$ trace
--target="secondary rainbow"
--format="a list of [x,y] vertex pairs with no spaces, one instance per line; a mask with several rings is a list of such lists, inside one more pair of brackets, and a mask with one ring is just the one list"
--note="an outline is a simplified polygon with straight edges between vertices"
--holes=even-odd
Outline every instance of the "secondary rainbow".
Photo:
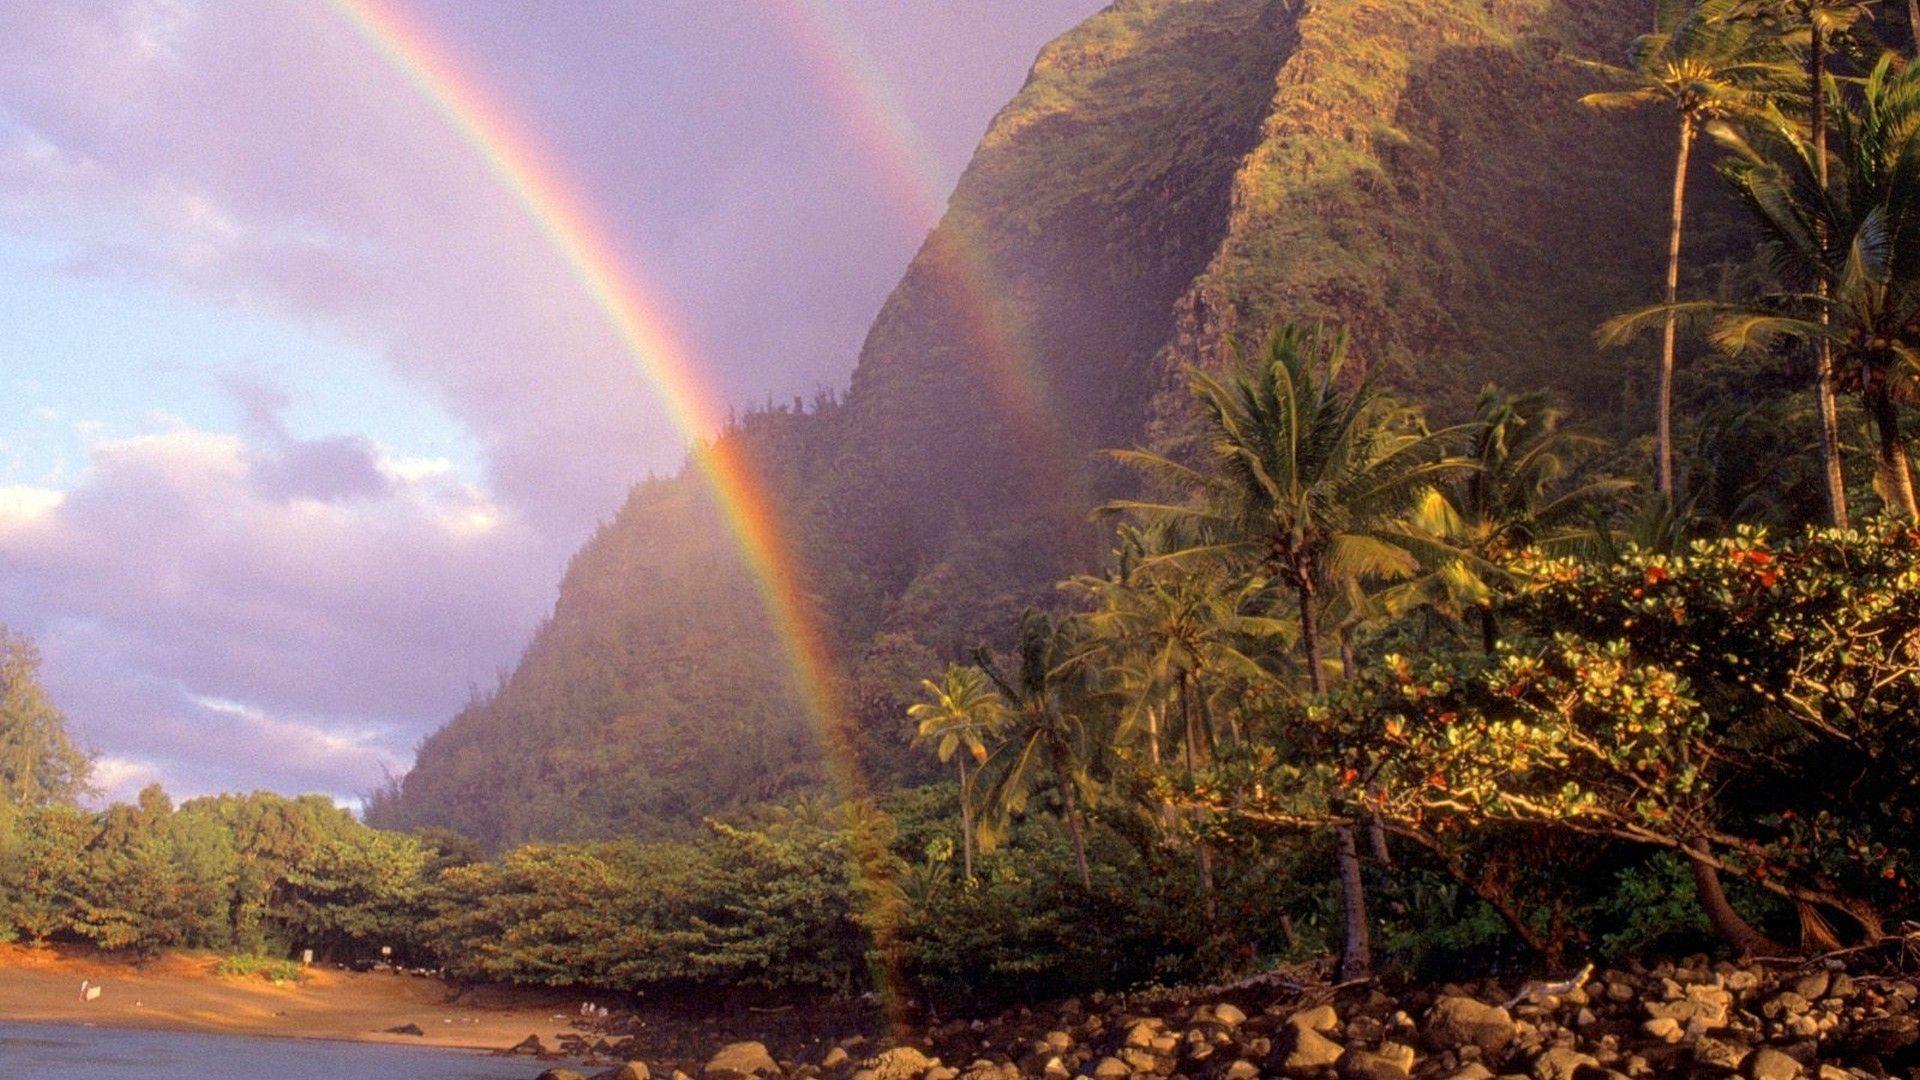
[[452,57],[391,0],[331,0],[334,9],[418,91],[522,206],[601,311],[659,397],[668,415],[693,446],[691,461],[712,490],[774,622],[808,711],[822,738],[832,779],[849,798],[863,793],[844,713],[838,703],[834,660],[778,512],[739,440],[715,439],[726,418],[723,402],[707,388],[663,313],[664,308],[620,257],[588,206],[501,104],[456,65]]

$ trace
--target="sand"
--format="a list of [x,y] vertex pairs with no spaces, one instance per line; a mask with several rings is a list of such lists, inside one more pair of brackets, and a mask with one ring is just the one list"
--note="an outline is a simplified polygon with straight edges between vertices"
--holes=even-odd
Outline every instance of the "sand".
[[[0,1019],[172,1031],[354,1041],[452,1048],[504,1049],[536,1033],[550,1048],[568,1031],[583,996],[558,992],[482,989],[457,997],[452,986],[430,977],[391,973],[358,973],[316,967],[298,984],[276,985],[259,976],[232,977],[215,974],[216,956],[171,955],[140,963],[69,950],[0,944]],[[81,1000],[82,979],[104,987],[94,1001]],[[424,1035],[389,1034],[385,1029],[416,1024]]]

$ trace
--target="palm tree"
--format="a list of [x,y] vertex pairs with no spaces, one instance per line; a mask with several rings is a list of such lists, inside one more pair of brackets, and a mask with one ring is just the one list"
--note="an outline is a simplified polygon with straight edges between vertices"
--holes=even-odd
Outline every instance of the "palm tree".
[[[1198,467],[1149,451],[1118,451],[1114,455],[1185,501],[1169,502],[1130,500],[1108,504],[1107,510],[1186,527],[1196,544],[1165,559],[1216,558],[1253,569],[1292,594],[1297,607],[1301,657],[1312,693],[1324,692],[1318,611],[1323,593],[1346,582],[1405,578],[1420,565],[1396,526],[1424,489],[1467,463],[1444,454],[1446,434],[1425,431],[1415,413],[1378,393],[1369,379],[1343,390],[1340,383],[1348,355],[1346,333],[1287,325],[1276,332],[1258,363],[1225,381],[1195,369],[1189,382],[1207,438]],[[1366,905],[1351,825],[1336,829],[1346,930],[1340,966],[1344,977],[1360,977],[1370,966]]]
[[981,775],[989,780],[985,802],[989,815],[980,832],[983,849],[995,843],[1007,819],[1024,809],[1031,791],[1049,781],[1060,800],[1082,886],[1091,889],[1080,794],[1091,786],[1085,765],[1087,737],[1085,723],[1071,698],[1078,661],[1070,632],[1039,611],[1029,610],[1022,616],[1016,650],[1017,667],[1008,673],[987,649],[976,649],[976,662],[1000,693],[1007,711],[1004,738],[981,765]]
[[1007,710],[984,671],[976,667],[949,664],[941,681],[922,680],[927,700],[910,706],[907,714],[916,724],[916,741],[933,743],[940,762],[954,761],[958,767],[963,834],[963,871],[967,881],[974,878],[973,862],[974,830],[972,815],[972,791],[968,769],[969,757],[978,765],[988,758],[988,742],[995,738],[1007,719]]
[[[1780,87],[1786,69],[1778,41],[1751,24],[1726,21],[1730,0],[1709,0],[1691,7],[1665,3],[1657,5],[1654,31],[1634,41],[1627,68],[1594,65],[1630,85],[1625,89],[1588,94],[1581,101],[1595,108],[1618,108],[1657,104],[1671,108],[1678,118],[1678,141],[1673,177],[1665,281],[1665,302],[1671,309],[1677,302],[1690,159],[1697,135],[1707,125],[1757,114],[1766,104],[1768,91]],[[1663,327],[1657,406],[1657,469],[1659,493],[1673,497],[1672,393],[1678,316],[1670,310]]]
[[[1769,27],[1781,41],[1804,46],[1805,95],[1808,103],[1808,125],[1816,176],[1821,191],[1829,184],[1828,116],[1832,89],[1828,74],[1833,38],[1854,26],[1867,12],[1863,0],[1741,0],[1728,11],[1728,17],[1752,21]],[[1816,388],[1827,489],[1832,523],[1844,529],[1849,523],[1840,453],[1834,359],[1831,342],[1822,336],[1815,340]],[[1833,287],[1832,278],[1824,268],[1818,273],[1817,293],[1824,302]],[[1823,302],[1818,317],[1823,324],[1831,317]]]
[[1731,352],[1755,348],[1782,336],[1819,343],[1844,363],[1835,368],[1856,391],[1876,431],[1876,471],[1884,501],[1912,520],[1920,520],[1900,425],[1899,402],[1913,395],[1913,379],[1920,371],[1920,69],[1895,67],[1889,55],[1862,81],[1857,110],[1840,115],[1834,157],[1841,164],[1839,175],[1822,178],[1819,148],[1783,121],[1773,125],[1759,151],[1750,144],[1724,169],[1734,190],[1762,226],[1787,285],[1814,282],[1814,296],[1785,290],[1743,310],[1721,311],[1715,339]]
[[1116,501],[1104,508],[1151,522],[1181,523],[1196,538],[1193,546],[1161,559],[1220,558],[1253,568],[1290,593],[1297,604],[1300,655],[1312,693],[1326,690],[1320,655],[1319,602],[1327,587],[1350,580],[1387,580],[1411,576],[1419,567],[1397,523],[1432,483],[1471,465],[1443,451],[1454,431],[1431,433],[1419,425],[1417,413],[1384,397],[1364,378],[1350,390],[1339,386],[1348,355],[1347,334],[1287,325],[1274,335],[1264,356],[1249,372],[1223,381],[1196,369],[1189,382],[1206,430],[1207,449],[1200,468],[1146,450],[1114,451],[1114,455],[1186,502]]
[[1390,612],[1425,606],[1455,618],[1477,616],[1484,651],[1493,653],[1499,636],[1494,597],[1507,576],[1503,562],[1526,547],[1562,552],[1590,547],[1603,538],[1596,512],[1606,502],[1633,488],[1631,480],[1579,477],[1580,464],[1606,445],[1601,439],[1567,430],[1565,413],[1541,393],[1511,394],[1491,384],[1480,392],[1465,456],[1474,467],[1423,497],[1409,516],[1407,545],[1417,551],[1425,550],[1426,573],[1391,590],[1381,601]]

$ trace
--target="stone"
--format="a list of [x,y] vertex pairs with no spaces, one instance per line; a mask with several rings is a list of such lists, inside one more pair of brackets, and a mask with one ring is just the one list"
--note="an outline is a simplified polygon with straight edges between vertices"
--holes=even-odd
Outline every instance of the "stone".
[[850,1056],[846,1048],[836,1045],[828,1050],[819,1063],[822,1069],[834,1069],[849,1062]]
[[1380,1054],[1358,1049],[1350,1049],[1339,1057],[1335,1067],[1341,1080],[1408,1080],[1408,1069],[1402,1068],[1397,1059]]
[[750,1080],[754,1078],[780,1075],[780,1069],[763,1044],[755,1040],[726,1044],[703,1066],[702,1075],[717,1080]]
[[1227,1027],[1234,1028],[1245,1022],[1247,1017],[1243,1010],[1229,1003],[1222,1002],[1215,1005],[1212,1011],[1214,1020]]
[[1718,1039],[1703,1036],[1696,1041],[1694,1048],[1694,1060],[1701,1065],[1732,1071],[1738,1070],[1749,1055],[1747,1048]]
[[1067,1032],[1056,1030],[1046,1034],[1043,1041],[1054,1053],[1064,1054],[1074,1046],[1074,1040]]
[[1495,1075],[1492,1070],[1478,1062],[1469,1062],[1448,1076],[1445,1080],[1492,1080]]
[[416,1023],[409,1023],[384,1029],[384,1033],[419,1037],[424,1035],[424,1031]]
[[1333,1006],[1328,1004],[1324,1004],[1297,1012],[1287,1018],[1286,1024],[1298,1030],[1309,1030],[1324,1034],[1335,1030],[1339,1024],[1339,1017]]
[[1043,1066],[1043,1074],[1046,1080],[1068,1080],[1072,1075],[1072,1071],[1058,1055],[1048,1059]]
[[1118,1058],[1110,1056],[1100,1059],[1095,1065],[1091,1074],[1097,1080],[1125,1080],[1132,1075],[1134,1069]]
[[936,1058],[931,1058],[918,1049],[907,1045],[886,1050],[862,1062],[861,1069],[854,1075],[861,1080],[920,1080],[928,1072],[942,1063]]
[[1243,1059],[1237,1059],[1229,1064],[1219,1075],[1222,1080],[1258,1080],[1261,1071],[1253,1063]]
[[1642,1023],[1642,1030],[1649,1036],[1669,1044],[1678,1043],[1684,1035],[1684,1026],[1677,1020],[1670,1017],[1655,1017]]
[[1345,1048],[1312,1027],[1301,1026],[1294,1028],[1286,1054],[1282,1061],[1282,1070],[1290,1074],[1309,1073],[1335,1064],[1341,1057]]
[[1811,1010],[1811,1001],[1805,996],[1793,990],[1782,991],[1761,1005],[1761,1014],[1769,1019],[1777,1019],[1786,1016],[1800,1016]]
[[1630,983],[1623,981],[1611,981],[1606,984],[1606,995],[1609,1000],[1616,1003],[1622,1003],[1632,1000],[1636,992],[1634,988]]
[[1139,1048],[1150,1048],[1159,1034],[1159,1029],[1155,1022],[1148,1020],[1139,1020],[1130,1025],[1125,1036],[1124,1045]]
[[1547,1049],[1532,1062],[1531,1075],[1535,1080],[1575,1080],[1576,1073],[1584,1066],[1598,1067],[1598,1061],[1591,1056],[1563,1046]]
[[583,1075],[570,1069],[560,1068],[550,1068],[539,1074],[538,1080],[587,1080]]
[[1498,1054],[1513,1042],[1516,1030],[1514,1021],[1506,1009],[1486,1004],[1465,996],[1450,996],[1439,999],[1428,1013],[1423,1031],[1425,1041],[1435,1049],[1452,1049],[1466,1045],[1475,1045],[1488,1054]]
[[922,1080],[956,1080],[959,1074],[959,1070],[943,1066],[936,1066],[927,1070]]
[[532,1056],[542,1056],[549,1052],[537,1034],[533,1034],[502,1053],[509,1054],[520,1054]]
[[1732,995],[1723,988],[1709,984],[1697,983],[1678,988],[1679,994],[1661,1002],[1647,1002],[1645,1008],[1652,1018],[1671,1018],[1685,1025],[1698,1025],[1703,1031],[1725,1026],[1732,1003]]
[[645,1063],[637,1061],[629,1061],[596,1075],[592,1080],[651,1080],[650,1070]]
[[1389,1042],[1381,1045],[1376,1052],[1378,1056],[1396,1065],[1402,1072],[1411,1073],[1416,1059],[1416,1054],[1413,1048],[1401,1043]]
[[1744,1071],[1749,1080],[1796,1080],[1802,1073],[1802,1065],[1790,1055],[1772,1047],[1761,1047],[1748,1056],[1744,1065]]
[[1832,974],[1824,970],[1817,970],[1797,977],[1789,985],[1789,989],[1810,1001],[1817,1001],[1827,996],[1832,983]]

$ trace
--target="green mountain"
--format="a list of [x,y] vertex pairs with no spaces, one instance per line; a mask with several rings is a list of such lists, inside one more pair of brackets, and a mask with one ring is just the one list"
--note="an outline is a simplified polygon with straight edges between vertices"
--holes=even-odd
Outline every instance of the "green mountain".
[[[1595,355],[1590,332],[1605,316],[1652,299],[1658,281],[1671,136],[1649,117],[1593,114],[1576,101],[1594,82],[1580,57],[1615,59],[1652,16],[1647,0],[1122,0],[1044,48],[1022,90],[993,122],[939,225],[875,320],[846,395],[753,415],[731,433],[772,478],[836,640],[868,775],[885,784],[924,768],[906,748],[902,708],[918,678],[978,641],[1002,637],[1020,606],[1052,597],[1051,583],[1101,550],[1086,510],[1125,480],[1097,464],[1099,448],[1139,443],[1180,422],[1173,387],[1182,364],[1218,364],[1228,341],[1258,339],[1277,318],[1340,320],[1382,375],[1443,413],[1460,409],[1485,381],[1554,389],[1593,417],[1625,417],[1645,358]],[[370,811],[378,824],[449,826],[497,847],[527,839],[677,832],[705,815],[821,783],[818,740],[796,702],[779,642],[696,477],[646,483],[573,560],[553,611],[514,673],[423,744],[416,768]]]

